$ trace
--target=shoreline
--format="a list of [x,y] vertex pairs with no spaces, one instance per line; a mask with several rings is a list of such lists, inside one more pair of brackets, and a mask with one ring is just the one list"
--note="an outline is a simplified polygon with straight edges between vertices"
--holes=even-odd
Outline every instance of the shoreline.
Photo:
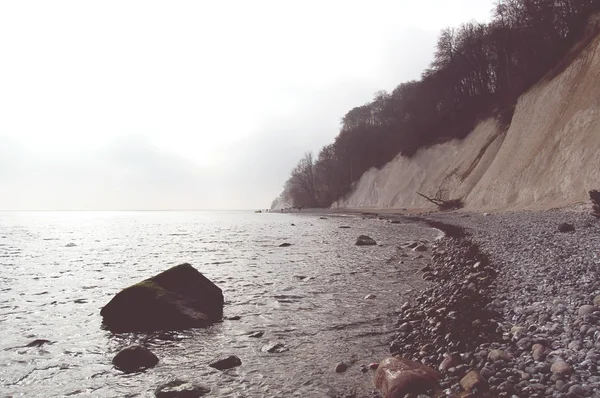
[[[435,285],[418,293],[415,304],[403,306],[396,323],[397,331],[389,353],[426,364],[442,374],[441,389],[430,392],[431,396],[488,396],[573,397],[600,396],[600,282],[600,253],[594,253],[600,233],[600,225],[595,217],[580,209],[563,209],[480,214],[462,211],[408,214],[361,212],[328,212],[332,216],[343,214],[392,221],[401,219],[430,226],[443,231],[445,235],[432,246],[432,266],[422,269],[424,279],[433,281]],[[461,386],[461,380],[473,370],[479,379],[472,391]],[[559,225],[567,223],[574,227],[573,231],[559,232]]]

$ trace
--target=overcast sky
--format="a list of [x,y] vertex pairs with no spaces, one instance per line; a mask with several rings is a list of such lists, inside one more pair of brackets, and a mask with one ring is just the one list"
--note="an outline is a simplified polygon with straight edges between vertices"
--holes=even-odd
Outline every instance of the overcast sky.
[[0,209],[239,209],[266,208],[280,192],[290,170],[306,150],[316,152],[338,134],[340,118],[351,108],[368,102],[377,90],[390,90],[403,81],[416,79],[431,60],[439,29],[471,20],[488,21],[494,0],[408,0],[232,1],[42,1],[0,1]]

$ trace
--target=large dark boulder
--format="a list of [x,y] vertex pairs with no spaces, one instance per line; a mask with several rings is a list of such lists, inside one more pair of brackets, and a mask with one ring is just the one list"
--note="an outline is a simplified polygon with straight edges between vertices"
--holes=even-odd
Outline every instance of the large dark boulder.
[[205,326],[222,319],[224,302],[222,290],[190,265],[186,263],[171,268],[155,276],[127,288],[118,293],[101,311],[104,325],[113,332],[146,332],[162,330],[174,330]]

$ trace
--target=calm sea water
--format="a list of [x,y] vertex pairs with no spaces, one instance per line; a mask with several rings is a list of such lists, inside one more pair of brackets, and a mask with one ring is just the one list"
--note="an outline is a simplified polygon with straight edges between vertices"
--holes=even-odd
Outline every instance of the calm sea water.
[[[393,333],[393,312],[405,301],[406,292],[422,284],[416,272],[427,259],[399,258],[397,245],[413,239],[433,240],[439,232],[414,224],[397,224],[351,217],[329,217],[325,220],[309,215],[242,212],[33,212],[29,213],[0,213],[0,396],[51,397],[67,396],[114,397],[152,397],[157,387],[176,378],[208,386],[212,390],[209,396],[238,397],[316,397],[343,396],[353,390],[357,396],[370,396],[372,375],[360,372],[360,364],[379,360],[387,354],[389,338]],[[224,290],[226,316],[241,315],[240,321],[227,320],[212,327],[159,335],[135,334],[112,334],[101,327],[100,310],[119,290],[182,262],[189,262]],[[147,345],[160,359],[158,366],[145,372],[125,375],[113,368],[110,360],[122,347],[137,342]],[[233,353],[242,359],[242,366],[223,372],[207,367],[212,358]],[[359,234],[369,234],[383,246],[357,248],[353,243]],[[289,350],[275,355],[261,351],[262,346],[275,342],[282,342]],[[345,374],[336,374],[333,369],[339,360],[352,364]],[[48,339],[52,344],[29,348],[24,347],[34,339]],[[253,331],[265,331],[261,339],[247,337]],[[289,248],[276,247],[283,242],[292,243]],[[365,300],[368,294],[376,294],[376,299]]]

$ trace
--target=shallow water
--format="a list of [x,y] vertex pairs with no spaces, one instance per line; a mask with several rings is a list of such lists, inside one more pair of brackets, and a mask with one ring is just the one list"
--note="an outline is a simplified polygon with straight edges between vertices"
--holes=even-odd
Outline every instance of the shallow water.
[[[389,338],[393,333],[393,311],[403,304],[407,291],[422,284],[417,271],[427,259],[399,258],[397,245],[413,239],[434,239],[439,232],[417,224],[392,224],[379,220],[329,216],[326,220],[310,215],[239,212],[36,212],[28,213],[0,213],[0,395],[36,397],[69,396],[120,397],[153,396],[157,386],[177,378],[211,387],[210,396],[252,397],[335,397],[355,390],[358,396],[369,396],[372,374],[362,374],[359,365],[379,360],[388,353]],[[183,262],[189,262],[222,288],[225,298],[225,316],[241,315],[239,321],[227,320],[212,327],[159,335],[131,334],[115,335],[101,328],[100,310],[120,289]],[[143,342],[161,359],[157,366],[145,372],[125,375],[113,368],[110,360],[121,348],[135,342]],[[243,366],[222,372],[207,366],[216,356],[235,354],[241,358]],[[384,246],[358,247],[353,244],[359,234],[368,234]],[[288,351],[272,355],[261,350],[264,345],[274,342],[284,343]],[[352,364],[344,374],[336,374],[333,369],[340,360]],[[52,343],[30,348],[23,347],[34,339],[48,339]],[[262,338],[247,337],[252,331],[265,331]],[[292,243],[291,248],[276,247],[283,242]],[[376,299],[365,300],[367,294],[376,294]]]

